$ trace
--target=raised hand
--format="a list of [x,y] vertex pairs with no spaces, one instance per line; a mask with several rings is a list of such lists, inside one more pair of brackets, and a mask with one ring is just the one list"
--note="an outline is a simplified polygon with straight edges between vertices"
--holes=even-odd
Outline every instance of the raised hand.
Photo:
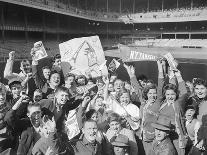
[[82,104],[82,107],[86,107],[89,102],[90,102],[91,98],[89,96],[85,96],[87,97],[84,97]]
[[9,60],[14,60],[15,56],[15,51],[11,51],[9,54]]
[[51,120],[48,118],[46,117],[49,117],[44,115],[42,121],[43,119],[43,127],[46,131],[47,129],[48,134],[52,132],[55,132],[56,130],[56,123],[54,119],[54,115],[52,118],[52,120]]
[[35,54],[35,49],[33,48],[32,48],[30,53],[33,58]]
[[109,84],[109,80],[108,76],[103,76],[103,78],[102,78],[104,83],[107,84]]
[[31,79],[32,77],[32,73],[27,73],[26,77],[27,79]]
[[135,75],[135,67],[134,66],[130,66],[130,70],[132,75]]
[[48,147],[48,148],[45,153],[45,155],[51,155],[49,154],[53,153],[53,151],[51,147]]
[[130,77],[134,76],[135,74],[135,68],[133,66],[129,66],[125,64],[124,65],[124,66],[128,73]]

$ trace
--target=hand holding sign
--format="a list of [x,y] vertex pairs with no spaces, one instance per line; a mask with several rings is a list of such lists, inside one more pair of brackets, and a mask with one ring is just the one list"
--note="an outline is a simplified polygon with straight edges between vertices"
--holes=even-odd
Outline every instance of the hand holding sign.
[[11,51],[9,54],[9,60],[14,60],[15,55],[15,51]]

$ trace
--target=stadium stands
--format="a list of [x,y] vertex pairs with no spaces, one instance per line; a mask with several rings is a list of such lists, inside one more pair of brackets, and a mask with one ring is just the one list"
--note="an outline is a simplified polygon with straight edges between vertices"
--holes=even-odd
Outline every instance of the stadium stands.
[[163,47],[177,47],[194,48],[198,48],[205,47],[206,49],[207,45],[207,39],[148,39],[146,40],[136,40],[134,44],[137,46],[146,46]]
[[186,21],[190,21],[205,20],[207,15],[207,8],[205,7],[198,7],[200,8],[196,8],[188,9],[182,8],[160,11],[153,12],[139,13],[123,15],[119,17],[119,20],[124,22],[127,23],[133,23],[156,22],[172,22]]

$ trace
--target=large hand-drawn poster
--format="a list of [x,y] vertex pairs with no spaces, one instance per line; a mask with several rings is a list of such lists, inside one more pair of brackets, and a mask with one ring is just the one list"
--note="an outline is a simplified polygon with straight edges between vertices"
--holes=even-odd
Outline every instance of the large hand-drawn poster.
[[81,74],[87,76],[87,78],[89,74],[93,77],[97,77],[99,76],[108,74],[106,65],[104,64],[106,63],[104,54],[102,46],[98,36],[90,36],[92,37],[88,37],[76,38],[60,44],[59,45],[62,63],[68,64],[66,65],[62,65],[64,74],[68,73],[69,72],[79,75]]

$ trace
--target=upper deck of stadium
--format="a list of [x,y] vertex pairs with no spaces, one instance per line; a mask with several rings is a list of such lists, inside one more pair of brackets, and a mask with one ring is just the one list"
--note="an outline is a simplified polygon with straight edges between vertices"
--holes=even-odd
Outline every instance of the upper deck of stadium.
[[84,1],[76,0],[8,0],[0,0],[2,1],[25,6],[39,9],[57,13],[76,17],[95,21],[108,22],[113,22],[136,23],[147,23],[170,22],[197,21],[202,21],[207,19],[207,1],[203,0],[162,0],[158,1],[154,0],[112,0],[114,1],[106,0],[82,0]]

